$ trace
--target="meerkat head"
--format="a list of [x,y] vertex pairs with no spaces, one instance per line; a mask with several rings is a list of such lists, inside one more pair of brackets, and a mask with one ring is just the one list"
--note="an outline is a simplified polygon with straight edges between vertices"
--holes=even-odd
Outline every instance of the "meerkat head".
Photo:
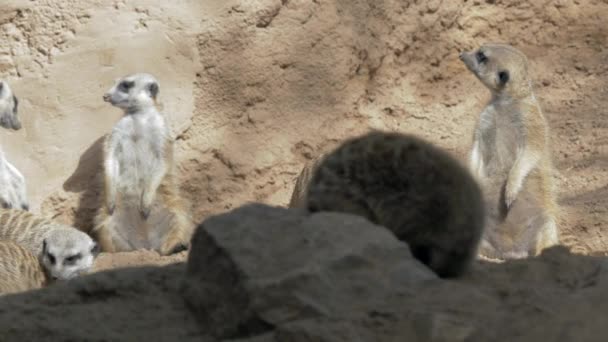
[[50,231],[43,241],[42,255],[41,260],[44,267],[49,277],[54,280],[67,280],[88,272],[92,266],[95,258],[99,252],[99,246],[85,233],[72,228],[60,228]]
[[485,44],[475,51],[461,53],[460,58],[471,72],[495,95],[501,96],[504,95],[512,97],[527,97],[531,92],[531,85],[528,73],[528,64],[526,56],[520,51],[509,45],[503,44]]
[[115,85],[107,92],[103,95],[103,100],[112,104],[112,105],[122,109],[129,113],[135,112],[155,105],[157,96],[159,91],[159,86],[158,82],[151,74],[139,73],[124,77],[116,81]]
[[22,127],[18,116],[18,101],[17,97],[13,94],[11,89],[6,81],[0,81],[0,126],[9,129],[18,130]]

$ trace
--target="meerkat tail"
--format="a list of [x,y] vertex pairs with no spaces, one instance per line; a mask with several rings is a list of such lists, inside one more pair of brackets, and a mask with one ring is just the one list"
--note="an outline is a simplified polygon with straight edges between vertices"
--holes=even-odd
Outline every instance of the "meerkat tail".
[[168,255],[180,252],[180,251],[189,249],[191,235],[193,230],[193,224],[188,220],[184,214],[178,213],[172,218],[172,222],[170,228],[161,245],[160,250],[160,255]]
[[[104,252],[111,253],[115,252],[115,249],[111,233],[108,228],[106,222],[107,219],[99,223],[92,229],[92,233],[94,234],[96,239],[99,244],[102,251]],[[104,211],[104,208],[99,209]]]

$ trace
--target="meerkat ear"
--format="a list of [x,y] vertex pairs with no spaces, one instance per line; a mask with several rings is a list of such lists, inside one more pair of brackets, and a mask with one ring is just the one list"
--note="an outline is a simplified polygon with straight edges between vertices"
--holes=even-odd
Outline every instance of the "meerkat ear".
[[17,97],[14,94],[13,97],[13,103],[14,101],[13,114],[15,114],[15,116],[18,112],[18,106],[19,102]]
[[151,83],[148,87],[150,93],[152,98],[155,99],[156,99],[157,95],[159,91],[159,88],[157,83]]
[[500,85],[504,85],[503,86],[509,81],[510,77],[509,72],[507,71],[500,71],[498,74],[499,81]]

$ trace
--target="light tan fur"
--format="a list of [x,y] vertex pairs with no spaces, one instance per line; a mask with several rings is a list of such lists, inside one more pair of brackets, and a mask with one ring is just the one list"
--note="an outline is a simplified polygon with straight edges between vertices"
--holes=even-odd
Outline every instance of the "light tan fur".
[[320,161],[306,187],[306,207],[310,212],[325,211],[343,212],[361,216],[392,231],[401,240],[407,242],[414,256],[442,277],[454,277],[462,275],[467,269],[474,258],[483,229],[484,211],[481,190],[467,169],[448,153],[421,139],[411,135],[373,131],[365,135],[347,140]]
[[[27,249],[40,259],[50,278],[66,280],[87,272],[92,265],[97,254],[97,244],[87,234],[72,227],[45,219],[26,211],[15,209],[0,209],[0,240],[10,240]],[[52,263],[48,258],[54,259]]]
[[187,213],[186,206],[179,193],[174,174],[173,141],[163,115],[156,110],[155,102],[158,91],[158,83],[155,78],[148,74],[133,74],[120,79],[104,96],[104,100],[124,110],[124,116],[114,127],[104,144],[104,203],[100,206],[96,216],[94,232],[103,251],[109,252],[128,251],[142,248],[156,250],[165,256],[188,248],[194,226]]
[[0,295],[21,292],[41,288],[47,284],[47,277],[43,268],[38,258],[29,250],[12,241],[6,240],[0,240]]
[[554,197],[549,130],[548,124],[533,92],[526,55],[511,46],[503,44],[486,44],[474,51],[461,53],[460,58],[471,72],[490,90],[492,97],[480,115],[475,128],[469,162],[471,171],[483,187],[488,215],[487,226],[480,246],[480,254],[486,257],[503,259],[522,258],[539,254],[543,249],[560,243],[556,224],[557,205]]

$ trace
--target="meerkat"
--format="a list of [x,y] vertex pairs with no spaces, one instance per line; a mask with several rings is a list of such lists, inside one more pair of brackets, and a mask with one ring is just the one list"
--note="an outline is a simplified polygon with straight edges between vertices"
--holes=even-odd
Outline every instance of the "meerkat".
[[48,285],[47,275],[40,262],[39,258],[27,249],[12,241],[8,240],[0,240],[0,295],[26,291],[40,288]]
[[486,44],[474,51],[461,53],[460,58],[466,66],[491,92],[491,99],[481,113],[475,128],[469,158],[469,168],[483,188],[488,217],[487,224],[480,246],[480,254],[485,257],[503,259],[523,258],[537,255],[545,248],[558,244],[559,238],[555,220],[556,206],[553,190],[551,154],[549,144],[549,127],[533,91],[526,55],[511,46],[503,44]]
[[194,227],[185,209],[185,204],[180,196],[174,173],[173,142],[163,115],[156,108],[156,101],[159,91],[158,81],[151,75],[142,73],[127,76],[119,80],[115,84],[103,97],[104,101],[123,110],[124,114],[107,137],[104,144],[104,203],[100,206],[95,219],[94,231],[103,251],[109,252],[128,251],[142,248],[155,250],[166,256],[188,249]]
[[1,209],[0,214],[0,240],[10,240],[23,247],[39,258],[50,279],[54,280],[58,279],[65,280],[88,272],[92,266],[95,258],[99,251],[99,247],[89,235],[73,227],[57,223],[37,216],[29,212],[16,209]]
[[309,182],[312,176],[318,167],[322,159],[325,157],[326,153],[323,153],[314,158],[308,161],[304,166],[295,181],[295,184],[288,207],[289,208],[306,208],[307,199],[306,201],[307,187]]
[[414,257],[426,265],[441,277],[456,277],[462,275],[468,268],[475,256],[484,225],[484,210],[481,190],[469,171],[448,153],[415,136],[377,131],[373,131],[367,134],[347,140],[321,160],[307,187],[306,206],[309,212],[334,211],[355,214],[366,218],[373,223],[384,226],[393,232],[397,238],[407,243]]
[[[4,153],[0,147],[0,205],[4,208],[19,208],[27,211],[29,208],[25,178],[6,158]],[[0,126],[12,130],[17,130],[21,129],[21,123],[18,114],[18,99],[14,94],[6,81],[0,81]]]

